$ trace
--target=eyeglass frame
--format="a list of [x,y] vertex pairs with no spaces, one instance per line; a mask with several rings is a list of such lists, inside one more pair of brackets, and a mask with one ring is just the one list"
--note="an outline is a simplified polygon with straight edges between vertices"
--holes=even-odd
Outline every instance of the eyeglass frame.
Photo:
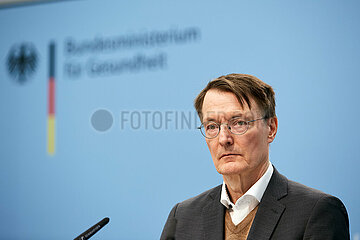
[[[203,123],[196,129],[199,129],[201,133],[204,137],[208,139],[212,139],[216,138],[219,134],[221,130],[221,126],[224,125],[226,125],[229,132],[235,135],[242,135],[246,133],[248,131],[249,127],[249,123],[254,122],[260,120],[268,119],[269,118],[268,116],[264,116],[264,117],[252,120],[247,121],[243,121],[247,123],[245,131],[241,133],[235,133],[231,131],[231,127],[227,124],[229,124],[229,120],[227,123],[222,123],[220,124],[214,121],[209,121],[204,123],[209,123],[210,122],[215,123],[218,127],[218,133],[213,137],[207,137],[205,133],[201,130],[204,125],[205,124]],[[241,119],[241,117],[236,117],[231,120],[237,119]]]

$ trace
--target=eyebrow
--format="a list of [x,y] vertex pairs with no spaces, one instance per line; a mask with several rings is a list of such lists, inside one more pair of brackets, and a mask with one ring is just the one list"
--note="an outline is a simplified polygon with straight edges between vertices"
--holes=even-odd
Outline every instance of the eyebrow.
[[[234,112],[230,118],[228,119],[230,120],[236,118],[244,118],[244,121],[247,116],[246,114],[239,112]],[[207,118],[204,118],[204,121],[202,122],[207,122],[211,121],[213,122],[217,122],[215,118],[211,117]]]
[[215,122],[217,121],[213,118],[207,118],[203,119],[204,121],[202,122],[208,122],[213,121],[211,122]]
[[230,119],[236,118],[239,117],[245,118],[246,117],[245,114],[239,113],[235,114],[234,113]]

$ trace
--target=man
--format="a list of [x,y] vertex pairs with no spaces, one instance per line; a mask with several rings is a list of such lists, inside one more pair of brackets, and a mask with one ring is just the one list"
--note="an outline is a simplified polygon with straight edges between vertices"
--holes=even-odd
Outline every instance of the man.
[[255,240],[270,239],[349,239],[349,226],[347,213],[345,207],[339,199],[319,191],[289,180],[278,172],[269,161],[269,145],[275,138],[277,131],[278,123],[275,111],[275,95],[272,87],[253,76],[242,74],[231,74],[217,78],[210,82],[200,93],[195,100],[195,106],[202,123],[200,130],[204,136],[209,149],[216,169],[223,177],[223,184],[185,201],[177,204],[170,213],[162,234],[161,239],[191,240],[202,239],[210,240],[214,239],[251,239]]

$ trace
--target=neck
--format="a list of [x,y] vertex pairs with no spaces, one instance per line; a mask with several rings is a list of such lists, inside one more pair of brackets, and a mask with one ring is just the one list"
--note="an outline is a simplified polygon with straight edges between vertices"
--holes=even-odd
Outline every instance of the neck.
[[245,172],[240,174],[230,175],[223,175],[223,178],[227,188],[229,194],[230,200],[234,203],[250,189],[265,173],[269,166],[269,161],[266,161],[265,163],[260,166],[256,169],[252,171]]

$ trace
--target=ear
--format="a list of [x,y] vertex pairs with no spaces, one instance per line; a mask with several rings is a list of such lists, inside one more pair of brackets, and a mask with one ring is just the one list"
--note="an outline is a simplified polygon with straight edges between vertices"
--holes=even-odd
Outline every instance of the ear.
[[268,120],[269,133],[268,134],[268,143],[274,142],[272,141],[274,140],[277,133],[278,125],[278,120],[276,116],[274,117],[273,117],[269,119]]

